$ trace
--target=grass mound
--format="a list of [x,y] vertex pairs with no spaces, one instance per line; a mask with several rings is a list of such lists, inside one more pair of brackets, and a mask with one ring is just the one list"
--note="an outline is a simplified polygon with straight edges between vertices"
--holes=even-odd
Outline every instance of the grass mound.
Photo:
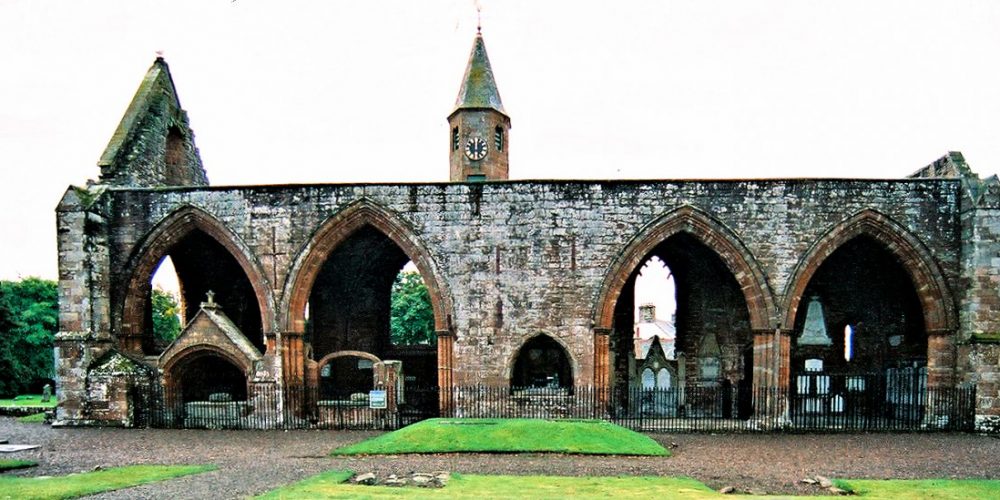
[[12,470],[32,467],[37,466],[37,462],[28,460],[4,459],[0,459],[0,471]]
[[33,499],[56,499],[71,498],[130,487],[147,483],[214,470],[215,465],[176,465],[172,466],[152,465],[137,465],[55,477],[0,477],[0,498]]
[[615,424],[598,420],[487,419],[430,419],[366,441],[335,450],[333,455],[351,455],[478,452],[483,453],[537,453],[542,452],[576,454],[668,456],[670,452],[650,438]]
[[[366,486],[345,483],[353,474],[348,471],[329,471],[268,493],[257,498],[272,499],[366,498],[370,499],[393,498],[450,498],[469,499],[492,498],[640,498],[715,499],[734,498],[719,493],[693,478],[645,477],[582,477],[453,475],[447,486],[439,489],[408,487]],[[852,480],[837,481],[838,485],[850,487],[860,498],[884,500],[893,499],[941,499],[1000,498],[1000,480]],[[752,499],[807,498],[833,498],[826,495],[818,497],[798,497],[787,495],[745,496]]]

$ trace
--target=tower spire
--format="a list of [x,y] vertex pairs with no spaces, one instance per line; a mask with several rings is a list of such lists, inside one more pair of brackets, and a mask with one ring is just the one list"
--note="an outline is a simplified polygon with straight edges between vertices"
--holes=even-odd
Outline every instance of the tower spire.
[[455,111],[462,109],[493,109],[501,113],[506,114],[498,91],[493,72],[486,50],[484,41],[481,32],[477,32],[455,106]]
[[508,160],[510,120],[502,104],[481,31],[481,25],[477,25],[477,31],[459,92],[453,110],[448,117],[450,132],[450,179],[454,182],[472,182],[508,179]]

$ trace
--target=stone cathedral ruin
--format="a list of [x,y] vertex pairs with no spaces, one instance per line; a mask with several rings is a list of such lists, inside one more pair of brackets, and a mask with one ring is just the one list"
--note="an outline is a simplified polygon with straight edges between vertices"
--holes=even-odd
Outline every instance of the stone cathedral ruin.
[[[598,418],[640,411],[655,416],[744,420],[777,414],[787,426],[808,415],[836,415],[851,409],[866,417],[889,419],[906,410],[925,428],[955,420],[954,404],[931,404],[935,396],[960,387],[975,391],[968,418],[981,429],[1000,425],[1000,181],[977,176],[956,151],[901,179],[614,180],[598,181],[508,180],[511,121],[500,100],[481,34],[476,36],[448,129],[450,183],[210,186],[165,60],[158,58],[147,73],[101,159],[99,180],[67,190],[58,207],[60,326],[55,349],[58,400],[57,423],[64,425],[139,425],[152,393],[189,426],[199,427],[200,409],[215,405],[234,419],[266,414],[321,425],[373,407],[387,420],[406,403],[439,415],[490,416],[473,387],[493,388],[522,405],[557,416],[569,404],[585,406]],[[669,347],[661,340],[636,348],[634,287],[641,267],[654,256],[668,266],[676,283],[676,309]],[[394,345],[389,336],[389,296],[394,278],[411,261],[429,289],[436,341],[429,345]],[[183,331],[169,346],[158,343],[151,333],[151,277],[168,256],[180,282]],[[637,410],[633,388],[669,388],[673,398]],[[569,398],[585,393],[594,397],[552,404],[554,390]],[[705,398],[704,388],[726,389],[725,398]],[[420,399],[417,388],[434,388],[433,397]]]

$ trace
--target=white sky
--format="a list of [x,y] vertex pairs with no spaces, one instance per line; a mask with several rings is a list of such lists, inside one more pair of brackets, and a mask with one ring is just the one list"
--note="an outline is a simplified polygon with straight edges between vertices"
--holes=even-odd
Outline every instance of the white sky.
[[[483,31],[504,104],[512,119],[511,177],[521,178],[902,177],[952,150],[961,150],[976,171],[989,176],[1000,166],[1000,70],[1000,1],[669,1],[625,2],[483,1]],[[164,50],[212,184],[428,181],[447,181],[447,114],[451,111],[475,31],[476,15],[473,1],[264,2],[244,0],[72,2],[0,0],[0,279],[56,275],[54,208],[66,187],[98,176],[97,161],[157,50]]]

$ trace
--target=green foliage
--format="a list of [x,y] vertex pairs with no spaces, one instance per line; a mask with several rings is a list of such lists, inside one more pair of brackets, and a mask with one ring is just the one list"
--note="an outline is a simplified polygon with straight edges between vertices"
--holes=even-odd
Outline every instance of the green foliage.
[[54,477],[0,477],[0,497],[5,498],[32,499],[55,499],[72,498],[104,492],[172,478],[214,470],[216,467],[212,465],[135,465],[137,466],[117,467],[98,471]]
[[435,340],[433,311],[429,292],[419,273],[411,272],[402,272],[397,275],[392,287],[391,302],[391,342],[396,345],[404,345],[433,344]]
[[668,456],[669,452],[649,437],[608,422],[597,420],[490,419],[429,419],[354,445],[335,450],[334,455],[423,453],[476,452],[500,453],[541,452],[614,455]]
[[180,310],[177,298],[171,293],[157,288],[152,291],[152,311],[153,333],[158,344],[167,345],[177,338],[181,329],[179,314]]
[[12,470],[17,469],[28,468],[37,466],[37,462],[28,460],[8,459],[0,459],[0,471]]
[[58,324],[57,284],[53,281],[31,277],[18,281],[0,281],[0,395],[12,395],[31,390],[53,377],[53,343]]

